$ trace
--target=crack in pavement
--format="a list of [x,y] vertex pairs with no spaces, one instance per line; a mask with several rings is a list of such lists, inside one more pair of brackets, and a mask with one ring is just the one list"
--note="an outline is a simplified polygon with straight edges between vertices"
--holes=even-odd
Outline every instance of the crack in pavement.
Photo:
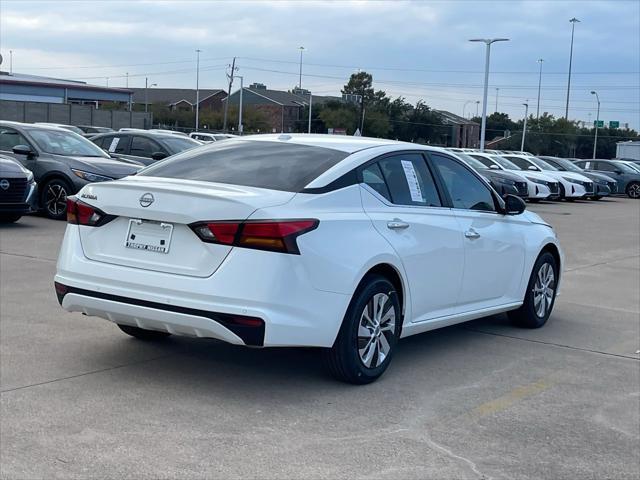
[[57,262],[57,260],[48,258],[29,255],[23,254],[13,253],[2,251],[0,251],[0,255],[5,255],[23,258],[27,258],[32,259],[45,261],[50,262]]
[[27,385],[1,390],[0,394],[12,392],[38,386],[50,384],[66,380],[73,379],[94,374],[115,370],[146,363],[167,358],[182,354],[180,353],[172,353],[126,364],[113,366],[69,376],[54,379]]
[[640,360],[640,357],[636,358],[636,357],[620,354],[618,354],[585,348],[545,341],[525,338],[511,335],[492,332],[482,330],[469,327],[461,327],[461,329],[472,332],[487,335],[501,337],[534,343],[563,348],[590,353],[620,358],[629,359],[637,361]]
[[640,257],[640,255],[633,255],[629,256],[620,257],[616,258],[605,261],[598,262],[590,264],[577,266],[572,268],[565,268],[563,273],[567,273],[579,270],[586,269],[598,266],[607,265],[616,262],[624,260],[632,259]]

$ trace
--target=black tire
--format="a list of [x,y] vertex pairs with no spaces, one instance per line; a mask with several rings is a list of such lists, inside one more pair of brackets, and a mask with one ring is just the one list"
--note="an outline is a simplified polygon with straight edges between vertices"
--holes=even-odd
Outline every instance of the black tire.
[[593,199],[591,200],[598,201],[600,200],[604,197],[600,196],[595,196],[591,197]]
[[[356,291],[347,310],[340,330],[332,348],[325,351],[325,362],[330,373],[338,380],[353,384],[365,384],[373,382],[381,376],[387,368],[391,360],[396,347],[400,332],[402,319],[401,308],[396,290],[392,283],[384,277],[379,275],[371,275],[364,278]],[[367,316],[375,318],[373,302],[374,298],[386,300],[382,305],[376,327],[363,316],[367,308]],[[392,307],[394,311],[394,321],[380,322]],[[358,333],[362,322],[362,327],[371,337],[359,337]],[[367,357],[370,352],[369,362],[370,366],[366,365],[361,355]],[[385,344],[389,347],[383,359],[380,354],[386,349]],[[362,345],[363,353],[359,352]]]
[[0,214],[0,223],[13,223],[19,220],[22,216],[21,214]]
[[61,220],[66,219],[66,197],[74,193],[69,183],[65,180],[59,178],[55,178],[46,182],[40,192],[40,206],[43,210],[46,216],[52,219]]
[[152,330],[148,330],[137,327],[130,326],[128,325],[118,324],[118,327],[125,333],[138,339],[143,340],[157,340],[165,338],[171,335],[170,333],[166,332]]
[[633,181],[635,182],[630,182],[627,186],[625,190],[625,192],[629,198],[633,198],[636,199],[640,198],[640,182],[637,182]]
[[[540,328],[546,323],[553,309],[555,301],[559,276],[558,273],[558,266],[555,258],[550,252],[543,252],[538,258],[535,263],[530,278],[525,295],[524,302],[521,307],[508,313],[509,318],[517,325],[526,328]],[[549,265],[553,273],[553,281],[549,284],[552,291],[551,300],[544,299],[544,314],[540,315],[537,309],[540,305],[535,302],[535,291],[537,287],[536,283],[539,278],[539,273],[545,265]]]
[[528,199],[528,202],[533,203],[539,203],[540,201],[540,199],[536,198],[531,198],[533,199]]

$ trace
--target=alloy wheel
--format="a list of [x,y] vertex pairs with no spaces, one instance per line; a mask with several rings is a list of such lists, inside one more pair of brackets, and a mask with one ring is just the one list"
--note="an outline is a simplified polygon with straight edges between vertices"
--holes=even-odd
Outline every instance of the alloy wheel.
[[628,192],[630,197],[633,198],[640,198],[640,184],[635,183],[629,186]]
[[537,316],[543,319],[551,308],[554,296],[555,282],[555,275],[552,265],[548,263],[544,263],[539,269],[533,291],[534,308]]
[[45,207],[48,213],[53,216],[58,216],[65,212],[66,206],[67,193],[65,187],[58,183],[52,183],[48,185],[45,194]]
[[396,327],[396,314],[395,307],[391,301],[389,295],[382,293],[376,293],[369,301],[362,312],[358,326],[358,351],[360,359],[365,366],[369,368],[375,368],[381,365],[388,356],[391,350]]

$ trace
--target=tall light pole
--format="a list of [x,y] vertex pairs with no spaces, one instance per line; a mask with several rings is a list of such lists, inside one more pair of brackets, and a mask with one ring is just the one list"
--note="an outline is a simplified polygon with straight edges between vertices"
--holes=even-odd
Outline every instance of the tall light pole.
[[525,107],[525,115],[524,120],[522,137],[521,144],[521,151],[524,151],[525,140],[527,124],[528,112],[528,107],[529,107],[528,103],[522,103]]
[[478,100],[474,103],[476,103],[476,115],[474,116],[478,117],[478,113],[480,101]]
[[238,134],[242,136],[243,130],[242,116],[243,106],[243,76],[241,76],[237,75],[236,77],[240,79],[239,105],[238,122]]
[[570,94],[571,75],[572,69],[572,58],[573,52],[574,36],[575,24],[581,22],[575,17],[570,20],[570,22],[572,25],[570,54],[569,67],[568,80],[566,101],[565,118],[567,121],[568,119],[569,98]]
[[157,86],[157,83],[154,83],[150,85],[148,83],[148,77],[145,77],[145,113],[149,112],[148,111],[148,88],[150,87]]
[[539,119],[540,101],[541,90],[541,86],[542,68],[544,60],[541,57],[539,60],[538,58],[539,68],[539,82],[538,87],[537,104],[536,119]]
[[129,74],[130,73],[126,72],[126,88],[130,87],[129,86]]
[[462,117],[465,118],[465,113],[466,105],[470,103],[473,103],[473,101],[466,101],[463,106],[462,113]]
[[309,107],[308,126],[308,132],[310,135],[311,131],[312,111],[312,95],[310,92],[309,97]]
[[510,39],[502,38],[498,38],[496,39],[471,39],[470,42],[480,42],[485,43],[486,47],[485,72],[484,81],[483,107],[481,129],[480,150],[484,151],[485,142],[486,124],[487,99],[488,95],[488,80],[489,76],[490,54],[491,43],[502,41],[507,41]]
[[12,74],[13,70],[13,52],[14,51],[10,50],[10,58],[9,69],[9,73]]
[[595,126],[595,134],[593,152],[593,159],[596,159],[596,153],[598,134],[599,120],[600,102],[599,97],[596,91],[591,91],[591,94],[596,96],[597,104],[597,110]]
[[495,107],[495,113],[499,112],[498,111],[498,105],[499,89],[500,88],[496,87]]
[[197,133],[199,126],[199,60],[201,49],[196,49],[197,58],[196,61],[196,106],[195,125],[195,129]]
[[304,48],[305,47],[301,46],[299,48],[300,52],[300,56],[299,75],[299,88],[301,89],[302,70],[302,59]]

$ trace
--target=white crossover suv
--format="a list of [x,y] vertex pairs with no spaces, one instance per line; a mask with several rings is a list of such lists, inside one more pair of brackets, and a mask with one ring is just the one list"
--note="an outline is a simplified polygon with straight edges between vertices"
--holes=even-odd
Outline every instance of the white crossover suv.
[[183,152],[121,180],[87,185],[75,196],[68,199],[68,224],[58,261],[54,287],[62,308],[115,322],[125,333],[141,339],[154,339],[172,334],[216,338],[239,346],[322,346],[330,372],[343,381],[367,384],[380,376],[388,368],[399,338],[501,312],[508,312],[514,321],[528,328],[542,327],[550,316],[559,285],[563,257],[553,229],[514,195],[502,200],[475,171],[443,150],[413,144],[365,138],[318,135],[260,135],[217,142]]

